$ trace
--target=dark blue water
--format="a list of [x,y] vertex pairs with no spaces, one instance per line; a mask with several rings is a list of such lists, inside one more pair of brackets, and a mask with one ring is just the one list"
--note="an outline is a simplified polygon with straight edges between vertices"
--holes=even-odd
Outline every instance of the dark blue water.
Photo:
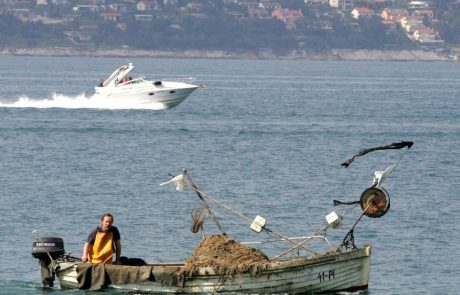
[[[391,197],[391,211],[380,219],[363,218],[355,230],[356,244],[373,244],[369,294],[457,294],[460,271],[457,255],[460,236],[458,229],[460,203],[456,188],[460,173],[460,67],[456,63],[387,62],[207,60],[132,58],[136,73],[157,79],[193,77],[207,86],[198,90],[177,107],[168,111],[100,109],[88,107],[96,83],[128,60],[119,58],[84,58],[0,57],[0,201],[0,294],[49,294],[39,288],[40,279],[37,262],[30,254],[35,229],[44,235],[64,237],[66,251],[80,257],[85,238],[104,212],[111,211],[122,234],[123,255],[143,258],[149,261],[183,261],[192,251],[201,238],[189,230],[191,224],[190,211],[200,203],[193,192],[176,192],[173,186],[159,186],[186,167],[200,188],[250,218],[261,215],[267,218],[271,229],[288,237],[310,235],[325,225],[324,216],[334,209],[343,214],[348,208],[332,207],[332,200],[356,200],[371,183],[373,170],[382,170],[404,157],[397,169],[384,184]],[[251,233],[248,223],[216,207],[226,233],[240,241],[257,241],[270,239],[267,235]],[[379,151],[360,158],[346,170],[339,165],[362,148],[392,143],[410,139],[416,143],[409,151]],[[340,230],[329,230],[327,237],[335,247],[359,214],[353,211]],[[270,256],[275,256],[290,247],[286,243],[262,244],[261,249]],[[217,232],[210,220],[204,225],[207,233]],[[323,243],[316,241],[310,246],[327,247]]]

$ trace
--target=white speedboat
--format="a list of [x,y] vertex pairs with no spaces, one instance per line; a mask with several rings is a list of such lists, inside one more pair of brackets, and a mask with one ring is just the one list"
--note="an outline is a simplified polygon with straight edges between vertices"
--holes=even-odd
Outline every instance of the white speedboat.
[[183,101],[195,90],[200,86],[182,82],[170,81],[149,80],[144,77],[132,77],[128,75],[134,68],[133,64],[129,63],[128,65],[124,65],[115,70],[108,78],[101,82],[95,89],[96,96],[109,99],[114,102],[126,103],[127,100],[135,101],[157,109],[167,109],[175,107]]

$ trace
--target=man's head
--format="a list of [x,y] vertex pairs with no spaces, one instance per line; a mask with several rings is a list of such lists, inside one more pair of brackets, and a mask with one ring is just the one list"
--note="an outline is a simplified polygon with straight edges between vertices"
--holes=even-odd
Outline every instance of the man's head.
[[109,213],[105,213],[101,218],[101,227],[103,231],[105,231],[109,230],[113,223],[113,216]]

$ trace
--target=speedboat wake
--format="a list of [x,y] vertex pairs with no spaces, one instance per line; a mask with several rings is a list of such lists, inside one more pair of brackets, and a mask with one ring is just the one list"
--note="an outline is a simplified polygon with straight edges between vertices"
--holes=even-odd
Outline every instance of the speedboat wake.
[[124,100],[114,100],[108,99],[97,94],[87,97],[84,93],[73,97],[60,94],[54,93],[51,98],[37,99],[24,96],[19,97],[17,101],[7,102],[0,100],[0,107],[23,108],[58,108],[77,109],[81,108],[96,109],[139,109],[162,110],[167,108],[163,103],[152,103],[146,104],[141,100],[131,99],[123,101]]

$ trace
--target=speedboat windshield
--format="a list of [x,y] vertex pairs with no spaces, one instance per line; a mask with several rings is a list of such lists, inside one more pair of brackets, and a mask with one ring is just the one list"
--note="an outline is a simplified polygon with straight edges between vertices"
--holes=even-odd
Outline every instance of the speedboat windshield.
[[108,78],[101,83],[101,87],[114,86],[115,86],[125,77],[133,70],[134,66],[130,62],[128,65],[124,65],[115,70]]

